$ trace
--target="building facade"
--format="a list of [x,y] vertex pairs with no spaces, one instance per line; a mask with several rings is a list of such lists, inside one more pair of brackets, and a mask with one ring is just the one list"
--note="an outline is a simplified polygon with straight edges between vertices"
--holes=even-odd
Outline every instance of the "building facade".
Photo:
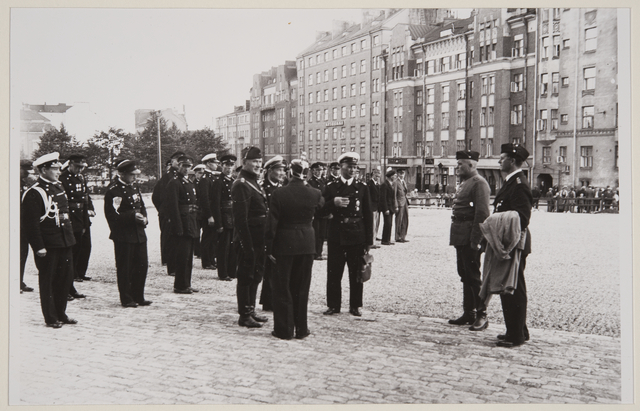
[[618,91],[617,72],[618,56],[617,33],[617,13],[616,9],[561,8],[539,9],[537,25],[538,39],[538,55],[536,129],[537,140],[533,172],[533,183],[539,185],[544,191],[553,186],[563,187],[592,185],[599,187],[618,186]]
[[298,85],[296,65],[295,61],[286,61],[284,64],[253,76],[253,85],[251,89],[250,112],[251,132],[251,144],[258,147],[262,150],[265,161],[276,155],[280,155],[288,161],[298,157],[298,137],[297,116]]
[[239,158],[243,148],[251,145],[251,117],[249,100],[246,100],[245,105],[235,106],[233,112],[216,118],[214,129],[216,134],[221,136],[223,141],[229,149],[229,153],[234,155]]
[[306,152],[311,162],[319,161],[328,162],[334,161],[343,153],[350,151],[360,153],[361,174],[369,172],[372,168],[381,165],[384,154],[383,136],[384,124],[384,86],[383,51],[391,41],[393,29],[399,24],[422,26],[426,31],[427,24],[443,19],[446,12],[441,9],[386,9],[382,10],[365,10],[361,24],[352,24],[334,20],[332,31],[319,33],[315,43],[297,56],[298,81],[298,150]]
[[166,121],[169,128],[175,125],[179,130],[184,132],[188,130],[185,109],[183,105],[182,113],[173,108],[168,108],[160,110],[144,109],[139,109],[135,111],[135,124],[136,132],[141,133],[146,128],[148,120],[149,120],[154,112],[160,111],[160,117]]

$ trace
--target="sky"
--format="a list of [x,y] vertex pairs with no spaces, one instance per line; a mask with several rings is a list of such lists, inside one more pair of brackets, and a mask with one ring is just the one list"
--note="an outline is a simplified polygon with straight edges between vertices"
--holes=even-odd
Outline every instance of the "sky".
[[[24,103],[32,104],[87,103],[95,115],[91,121],[99,129],[114,127],[130,132],[135,132],[134,115],[135,109],[185,108],[189,129],[214,128],[213,118],[232,112],[234,106],[244,104],[248,100],[253,75],[295,59],[297,55],[312,44],[318,31],[330,31],[333,19],[361,23],[361,9],[140,9],[14,8],[11,12],[11,98],[12,114]],[[82,141],[91,136],[75,136]]]

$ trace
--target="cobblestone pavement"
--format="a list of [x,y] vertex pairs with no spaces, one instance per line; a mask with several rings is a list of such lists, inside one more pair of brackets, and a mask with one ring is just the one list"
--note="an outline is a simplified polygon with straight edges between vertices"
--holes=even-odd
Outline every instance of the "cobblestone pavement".
[[82,283],[82,291],[90,297],[69,303],[68,314],[80,322],[76,325],[65,325],[59,330],[44,327],[37,291],[19,295],[19,326],[12,329],[19,334],[19,342],[11,351],[17,375],[11,377],[10,404],[266,404],[437,403],[618,403],[621,398],[620,340],[616,338],[531,328],[531,341],[521,347],[510,349],[495,347],[496,334],[504,332],[502,326],[493,324],[484,332],[472,333],[464,327],[447,325],[446,320],[366,311],[360,319],[345,313],[330,317],[322,316],[323,306],[309,306],[309,325],[313,334],[306,339],[286,341],[271,337],[272,319],[261,330],[238,327],[234,296],[235,282],[211,281],[229,291],[216,296],[205,292],[180,296],[171,292],[172,278],[167,276],[166,287],[152,286],[145,293],[154,305],[132,309],[119,307],[116,284],[96,281]]

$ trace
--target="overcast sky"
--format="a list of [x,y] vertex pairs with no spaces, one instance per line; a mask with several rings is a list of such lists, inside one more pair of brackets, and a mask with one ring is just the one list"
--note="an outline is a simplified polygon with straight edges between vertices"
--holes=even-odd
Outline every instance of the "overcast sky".
[[[208,9],[185,10],[165,9],[15,9],[11,11],[11,99],[14,112],[22,103],[41,104],[87,102],[104,124],[134,132],[134,113],[136,109],[185,108],[189,129],[213,128],[213,118],[233,111],[233,106],[243,104],[248,99],[253,75],[290,60],[314,42],[316,31],[330,31],[333,19],[361,22],[360,9],[326,9],[322,10]],[[82,139],[91,136],[76,136]]]

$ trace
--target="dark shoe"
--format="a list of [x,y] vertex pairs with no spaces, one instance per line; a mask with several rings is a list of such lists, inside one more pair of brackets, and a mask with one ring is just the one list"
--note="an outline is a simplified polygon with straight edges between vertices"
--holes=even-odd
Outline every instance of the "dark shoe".
[[448,323],[454,325],[470,325],[474,323],[476,318],[475,312],[465,312],[462,316],[457,319],[453,320],[449,320]]
[[222,281],[232,281],[232,278],[228,277],[224,277],[224,278],[219,277],[219,280]]
[[211,270],[215,270],[216,268],[212,265],[209,265],[201,267],[204,269]]
[[80,277],[75,277],[74,280],[76,282],[83,282],[83,279]]
[[332,315],[340,313],[340,309],[337,309],[329,307],[325,312],[322,313],[325,315]]
[[147,306],[152,304],[152,301],[147,300],[143,300],[139,302],[136,303],[140,306]]
[[130,302],[122,304],[123,307],[130,308],[135,308],[139,305],[135,302]]
[[369,247],[372,249],[377,249],[381,247],[377,245],[373,245]]
[[63,324],[66,324],[73,325],[78,323],[78,321],[74,319],[70,318],[66,318],[66,319],[59,321]]
[[362,313],[361,313],[359,308],[350,308],[349,313],[354,316],[358,316],[358,317],[362,316]]
[[77,293],[72,293],[71,296],[76,299],[80,299],[85,298],[87,297],[83,294],[78,293],[76,292]]
[[67,301],[73,301],[74,299],[74,297],[69,294],[67,297]]
[[[497,335],[497,338],[500,340],[510,341],[510,337],[508,335],[504,334],[499,334],[501,335]],[[525,341],[529,341],[529,339],[530,339],[528,335],[525,335]]]
[[47,323],[46,326],[48,327],[57,329],[62,327],[62,322],[58,321],[59,322],[51,323]]
[[383,242],[380,244],[385,245],[393,245],[396,243],[388,242]]
[[267,322],[268,320],[268,318],[263,316],[258,315],[255,311],[252,311],[250,315],[250,317],[254,320],[258,322]]
[[314,258],[315,260],[320,261],[324,260],[326,259],[322,256],[318,256]]
[[199,291],[200,290],[196,289],[189,287],[188,289],[193,293],[198,293]]
[[263,327],[261,323],[255,321],[250,315],[246,316],[241,315],[238,321],[238,325],[250,328],[258,328]]
[[28,292],[32,292],[34,289],[31,287],[24,285],[21,287],[21,291]]
[[175,277],[175,273],[168,273],[169,276]]
[[185,289],[178,289],[174,288],[174,293],[181,294],[191,294],[193,293],[192,289],[189,288]]
[[91,277],[84,276],[80,278],[84,281],[90,281],[91,279]]
[[476,316],[476,319],[469,329],[469,330],[474,331],[481,331],[487,328],[488,326],[488,321],[486,315],[487,314],[481,314]]
[[289,337],[281,337],[277,335],[275,331],[272,331],[271,334],[273,336],[280,339],[286,340],[290,340],[293,338]]
[[303,332],[297,332],[295,336],[296,339],[303,339],[310,335],[312,333],[308,329]]
[[378,241],[382,241],[381,238],[377,238],[374,240]]
[[516,342],[508,341],[504,340],[506,341],[498,341],[495,346],[507,348],[511,348],[519,346],[524,344],[524,341],[520,342]]

